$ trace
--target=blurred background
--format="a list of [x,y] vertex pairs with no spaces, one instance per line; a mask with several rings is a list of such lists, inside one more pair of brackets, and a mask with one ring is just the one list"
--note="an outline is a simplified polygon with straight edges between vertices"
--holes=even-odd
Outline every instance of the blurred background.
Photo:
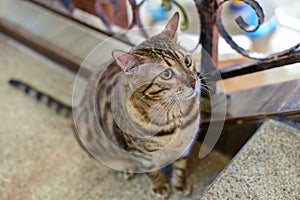
[[[108,168],[89,158],[76,142],[71,128],[72,120],[54,111],[58,108],[49,104],[50,109],[43,103],[39,103],[7,84],[11,78],[21,80],[66,104],[78,103],[83,93],[78,94],[73,92],[75,80],[86,85],[86,79],[96,67],[104,68],[111,59],[111,51],[115,49],[129,50],[133,45],[143,40],[146,33],[138,30],[127,31],[127,29],[141,27],[163,27],[174,12],[179,11],[184,30],[179,30],[182,44],[192,48],[199,41],[200,23],[196,8],[193,0],[56,0],[0,0],[0,122],[0,199],[8,200],[15,199],[111,199],[151,199],[147,179],[142,175],[127,184]],[[198,158],[199,146],[198,142],[193,153],[189,177],[195,186],[195,191],[189,199],[199,199],[207,188],[230,163],[248,140],[257,130],[267,117],[278,119],[299,128],[300,62],[264,71],[234,77],[218,82],[218,86],[231,96],[231,104],[222,134],[218,143],[211,153],[203,159]],[[247,50],[268,54],[283,51],[300,42],[300,0],[258,0],[265,13],[265,23],[254,33],[245,33],[236,25],[235,18],[241,15],[246,22],[253,26],[257,25],[257,16],[249,6],[237,0],[225,2],[221,14],[224,26],[237,44]],[[241,170],[249,156],[245,156],[232,174],[246,174],[245,183],[254,176],[248,174],[248,169],[254,169],[255,173],[264,171],[269,177],[255,179],[254,186],[258,180],[266,188],[274,187],[274,194],[289,198],[293,195],[299,197],[299,185],[296,180],[299,174],[299,155],[293,156],[299,148],[298,135],[292,134],[292,140],[282,140],[262,139],[260,144],[249,147],[250,155],[263,161],[275,161],[258,169],[256,161],[246,169]],[[218,66],[220,70],[232,65],[252,61],[238,53],[229,46],[223,38],[219,37],[218,50]],[[273,178],[273,167],[283,167],[278,180]],[[286,131],[276,129],[272,131],[284,139]],[[199,47],[194,53],[198,63],[202,60]],[[204,120],[202,128],[204,133],[209,123]],[[259,158],[265,152],[270,152],[265,158]],[[154,33],[157,29],[149,28],[149,33]],[[274,149],[272,144],[279,146],[279,150]],[[290,181],[291,188],[287,187],[285,183]],[[188,21],[185,25],[184,12]],[[233,188],[240,188],[240,182]],[[171,199],[185,199],[180,196]],[[255,150],[263,151],[256,155]],[[229,192],[233,187],[230,182]],[[202,133],[199,142],[204,138]],[[166,10],[170,4],[170,11]],[[132,6],[136,12],[132,13]],[[286,164],[285,160],[292,161]]]
[[[232,35],[235,42],[245,49],[262,53],[273,53],[285,50],[297,44],[300,40],[300,11],[300,2],[296,0],[280,0],[276,1],[266,0],[258,0],[257,2],[261,5],[265,15],[265,22],[257,31],[250,33],[246,33],[239,28],[235,20],[238,16],[242,16],[245,21],[251,25],[257,25],[257,17],[254,10],[248,5],[236,0],[225,3],[221,13],[223,23],[228,33]],[[281,68],[234,78],[224,81],[225,89],[229,92],[261,86],[300,78],[300,64],[295,64],[292,66],[288,66]],[[164,24],[167,17],[171,13],[166,13],[160,5],[160,0],[147,2],[140,12],[148,17],[142,17],[144,24],[151,26]],[[183,32],[191,36],[196,42],[199,32],[200,27],[196,8],[193,0],[177,0],[187,12],[187,16],[189,20],[189,27]],[[239,62],[246,60],[235,51],[225,42],[223,38],[219,38],[219,67],[221,68]]]
[[[241,15],[245,21],[254,27],[257,23],[257,17],[254,10],[248,5],[237,0],[224,3],[221,14],[224,26],[236,43],[245,49],[262,53],[272,53],[285,50],[300,42],[300,18],[299,13],[300,3],[296,0],[280,0],[276,1],[266,0],[259,0],[258,2],[262,7],[265,14],[265,23],[256,31],[252,33],[246,33],[240,29],[234,19]],[[130,26],[133,19],[132,10],[129,1],[123,0],[89,0],[85,1],[75,0],[35,0],[31,1],[37,3],[78,21],[95,29],[111,34],[124,31]],[[42,21],[41,17],[34,18],[37,14],[30,16],[30,12],[34,13],[34,9],[28,7],[24,9],[21,2],[13,0],[12,1],[2,0],[0,2],[1,7],[0,16],[3,20],[11,20],[19,26],[26,29],[34,35],[39,34],[37,35],[45,40],[49,39],[48,34],[56,36],[50,39],[55,43],[59,43],[55,40],[65,39],[68,38],[68,41],[76,40],[76,36],[70,35],[63,27],[66,29],[68,23],[63,22],[53,28],[50,23],[51,18],[47,19],[46,15],[42,18],[46,21]],[[139,15],[138,22],[145,27],[162,27],[175,11],[184,11],[188,20],[188,27],[182,32],[193,41],[198,42],[200,26],[198,14],[193,0],[178,0],[177,6],[173,1],[164,1],[171,4],[171,10],[166,12],[166,6],[162,6],[162,0],[148,0],[143,3],[139,10]],[[229,79],[224,81],[226,89],[229,92],[266,85],[299,78],[299,65],[295,64],[296,67],[288,66],[278,69],[270,70],[266,73],[262,72]],[[220,36],[219,41],[219,67],[221,68],[240,62],[248,60],[233,50]],[[136,43],[141,40],[137,32],[133,37],[132,32],[124,37],[132,43]],[[88,38],[86,41],[82,41],[83,48],[88,45]],[[46,29],[48,30],[47,35],[39,29]],[[138,4],[143,1],[138,0],[134,3]],[[38,24],[43,22],[45,26]]]

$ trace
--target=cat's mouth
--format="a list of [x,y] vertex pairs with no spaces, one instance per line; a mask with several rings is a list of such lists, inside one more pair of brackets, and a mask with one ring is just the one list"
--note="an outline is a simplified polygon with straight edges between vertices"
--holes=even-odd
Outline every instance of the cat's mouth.
[[172,95],[170,95],[170,99],[178,101],[181,101],[188,100],[196,96],[196,92],[195,90],[191,88],[188,88],[184,90],[175,91],[177,92],[172,92]]
[[171,90],[171,94],[168,98],[172,100],[181,101],[188,100],[194,97],[199,95],[200,93],[200,83],[199,81],[195,81],[195,85],[192,89],[192,87],[187,87],[183,89],[181,89],[174,91]]

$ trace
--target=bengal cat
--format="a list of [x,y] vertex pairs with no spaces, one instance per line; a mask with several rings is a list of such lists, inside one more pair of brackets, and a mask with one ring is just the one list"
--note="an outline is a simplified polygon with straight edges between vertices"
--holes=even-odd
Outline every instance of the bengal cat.
[[[170,20],[165,28],[161,33],[150,38],[135,47],[129,52],[124,52],[116,49],[113,53],[115,61],[106,69],[104,73],[100,73],[91,79],[83,106],[77,110],[77,127],[80,134],[78,136],[79,140],[95,157],[103,151],[99,144],[103,138],[98,135],[99,128],[94,125],[93,116],[87,115],[96,109],[96,114],[103,131],[113,143],[129,151],[143,153],[153,152],[162,149],[167,145],[178,135],[186,136],[189,131],[197,132],[200,114],[199,109],[199,105],[200,81],[196,73],[195,64],[190,54],[177,43],[176,36],[176,31],[178,27],[179,17],[177,12]],[[188,148],[181,158],[173,162],[171,179],[170,182],[161,170],[151,171],[147,173],[153,183],[152,189],[152,193],[158,196],[166,197],[170,195],[171,185],[174,190],[182,192],[187,195],[191,192],[192,187],[188,185],[186,179],[187,157],[189,150]],[[126,128],[119,128],[119,124],[126,124],[127,118],[120,119],[117,125],[116,118],[122,114],[121,110],[117,115],[113,116],[112,100],[118,105],[124,105],[128,115],[137,127],[146,135],[156,131],[156,134],[149,138],[141,138],[126,132]],[[117,98],[111,94],[113,90],[118,92]],[[161,109],[150,109],[158,105]],[[121,85],[117,87],[121,79],[122,81]],[[147,165],[144,163],[138,163],[141,165]],[[131,130],[133,127],[126,127]],[[111,160],[114,155],[110,155]]]
[[[190,54],[177,41],[176,33],[179,21],[179,14],[175,13],[161,33],[149,38],[140,44],[134,47],[128,52],[117,50],[113,51],[112,55],[115,60],[102,72],[97,73],[90,79],[81,105],[74,110],[74,119],[76,126],[75,134],[80,144],[91,155],[111,167],[110,164],[116,166],[112,168],[122,169],[128,160],[122,153],[118,152],[117,148],[121,148],[140,159],[136,161],[139,167],[144,169],[152,182],[151,192],[156,196],[165,198],[169,196],[172,189],[187,195],[191,194],[192,186],[186,181],[187,157],[197,133],[200,119],[199,97],[200,93],[200,81],[196,72],[195,63]],[[165,148],[169,151],[181,151],[179,158],[171,164],[172,171],[169,179],[159,167],[160,159],[167,159],[168,155],[162,155],[153,159],[146,156]],[[141,137],[137,134],[127,133],[136,129],[147,137]],[[173,146],[168,146],[171,141],[175,141]],[[123,112],[127,113],[128,118],[124,118]],[[129,161],[128,173],[132,163]],[[112,104],[121,106],[114,108]],[[105,142],[108,138],[110,142]],[[123,166],[118,168],[118,164]]]

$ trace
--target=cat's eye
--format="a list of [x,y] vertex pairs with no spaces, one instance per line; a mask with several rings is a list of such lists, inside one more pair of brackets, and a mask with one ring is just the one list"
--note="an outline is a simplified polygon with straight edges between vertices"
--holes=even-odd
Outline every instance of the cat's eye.
[[187,55],[184,59],[184,64],[187,66],[185,67],[190,67],[192,64],[192,60],[191,56]]
[[168,70],[163,71],[160,75],[161,78],[165,80],[168,80],[172,78],[173,76],[173,71],[170,69],[166,69]]

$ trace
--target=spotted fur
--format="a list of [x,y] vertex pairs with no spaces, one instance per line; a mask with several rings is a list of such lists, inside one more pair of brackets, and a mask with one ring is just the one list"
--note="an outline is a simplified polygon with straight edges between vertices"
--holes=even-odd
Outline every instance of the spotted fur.
[[[183,134],[190,129],[191,126],[198,126],[200,114],[199,113],[199,102],[195,94],[196,84],[199,80],[195,71],[195,64],[190,62],[188,68],[185,63],[185,58],[191,55],[177,43],[175,34],[178,24],[178,14],[175,14],[168,24],[165,30],[161,33],[148,39],[135,47],[129,52],[120,52],[112,53],[116,60],[108,66],[104,72],[100,72],[91,79],[88,88],[83,105],[76,112],[80,113],[77,120],[79,124],[80,132],[78,136],[79,140],[88,150],[94,156],[100,154],[107,148],[101,141],[104,140],[103,135],[99,135],[99,128],[95,126],[94,117],[87,114],[95,111],[103,131],[112,143],[128,151],[143,153],[153,152],[164,148],[178,134]],[[155,130],[159,130],[157,134],[149,138],[140,138],[128,134],[119,128],[113,118],[111,103],[113,97],[112,92],[119,80],[124,78],[124,91],[143,80],[134,80],[136,73],[146,73],[150,81],[135,88],[129,100],[129,111],[136,123],[142,127],[150,127]],[[153,184],[151,191],[155,196],[168,197],[172,187],[176,191],[182,192],[186,195],[190,194],[192,187],[186,182],[187,157],[190,147],[182,157],[172,164],[173,171],[172,176],[170,181],[161,170],[148,172],[148,176],[152,180]],[[170,69],[176,73],[176,77],[173,82],[162,81],[160,76],[161,71]],[[158,120],[154,120],[149,111],[154,104],[158,104],[166,109],[165,113],[153,113]],[[183,106],[175,102],[185,98],[184,91],[190,89],[193,93],[191,99]],[[169,95],[171,90],[175,93],[173,98],[177,98],[177,101],[166,101],[166,96]],[[118,161],[117,152],[113,150],[107,153],[107,159],[114,157]],[[142,160],[147,160],[142,154],[138,154]],[[126,98],[121,98],[120,103]],[[148,128],[144,128],[147,133]],[[142,165],[147,165],[144,163],[139,163]],[[147,167],[151,168],[152,164]]]

